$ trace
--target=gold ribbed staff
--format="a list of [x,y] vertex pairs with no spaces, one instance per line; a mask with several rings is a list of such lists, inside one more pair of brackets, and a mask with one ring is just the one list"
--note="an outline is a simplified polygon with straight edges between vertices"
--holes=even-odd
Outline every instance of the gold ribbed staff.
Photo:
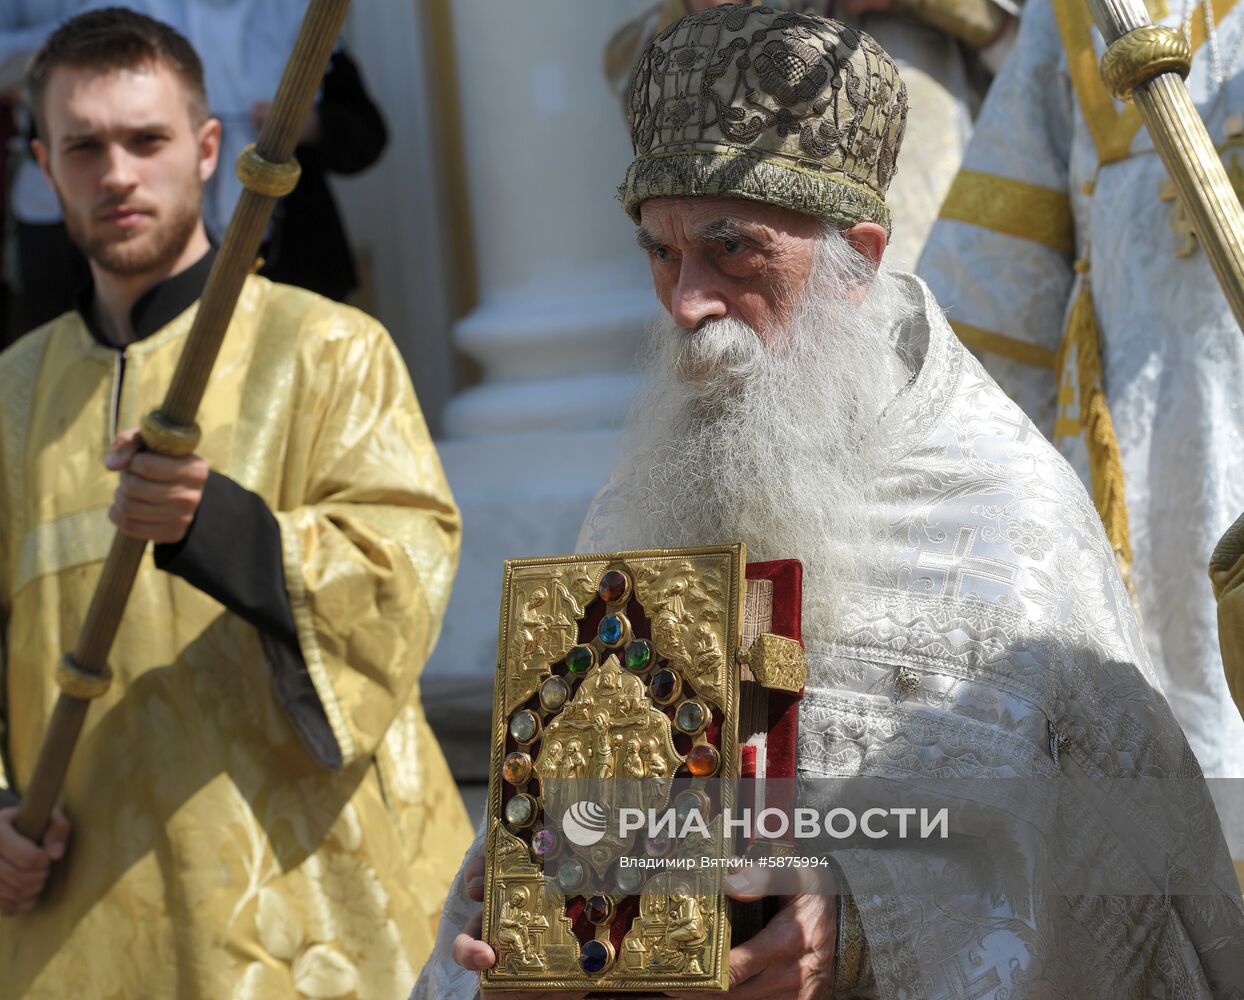
[[1183,82],[1191,66],[1191,50],[1185,37],[1177,30],[1153,25],[1142,0],[1088,0],[1093,17],[1108,46],[1101,63],[1102,77],[1111,93],[1120,100],[1133,99],[1240,327],[1244,331],[1244,214],[1216,150]]
[[[244,188],[212,268],[193,323],[161,407],[142,419],[142,438],[147,449],[173,457],[192,454],[200,437],[195,417],[245,279],[252,266],[276,201],[295,187],[300,171],[292,156],[348,10],[350,0],[311,0],[295,45],[257,142],[239,156],[236,169]],[[17,830],[32,841],[40,839],[59,795],[90,701],[107,691],[110,677],[106,662],[147,543],[116,534],[75,647],[59,664],[55,674],[61,690],[15,822]]]

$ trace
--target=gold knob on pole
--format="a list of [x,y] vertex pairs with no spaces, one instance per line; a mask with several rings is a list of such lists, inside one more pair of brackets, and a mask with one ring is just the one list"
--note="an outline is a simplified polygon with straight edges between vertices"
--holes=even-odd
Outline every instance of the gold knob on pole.
[[1101,61],[1101,75],[1108,89],[1118,100],[1128,101],[1138,86],[1163,73],[1176,72],[1186,78],[1191,66],[1191,51],[1188,43],[1181,32],[1171,28],[1149,25],[1128,32],[1109,45]]
[[111,670],[107,666],[99,673],[82,668],[70,654],[65,654],[57,665],[55,672],[55,679],[62,692],[71,697],[83,700],[89,700],[102,696],[109,688],[112,678]]
[[176,458],[186,457],[193,454],[200,441],[200,427],[195,423],[184,426],[173,423],[158,410],[152,410],[144,416],[141,423],[141,435],[146,446],[152,451],[164,456]]
[[281,197],[292,191],[297,184],[300,176],[300,166],[292,157],[284,163],[277,163],[266,159],[257,152],[256,145],[252,143],[244,148],[238,157],[235,169],[238,178],[246,188],[258,194],[274,198]]

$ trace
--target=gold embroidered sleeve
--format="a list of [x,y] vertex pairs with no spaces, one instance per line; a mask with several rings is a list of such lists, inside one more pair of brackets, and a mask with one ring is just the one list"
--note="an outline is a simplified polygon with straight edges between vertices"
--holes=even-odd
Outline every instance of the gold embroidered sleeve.
[[839,895],[838,900],[838,928],[835,958],[834,990],[836,995],[848,996],[861,984],[867,965],[867,946],[859,910],[852,895]]
[[298,367],[305,384],[292,425],[285,483],[302,484],[293,504],[278,509],[287,584],[303,657],[344,763],[372,754],[394,717],[405,705],[437,637],[458,560],[460,519],[400,356],[383,328],[358,312],[335,306],[324,331],[308,338]]
[[1238,709],[1244,714],[1244,514],[1232,526],[1220,541],[1211,558],[1210,575],[1218,605],[1219,639],[1228,686]]
[[986,48],[999,38],[1012,16],[991,0],[901,0],[900,6],[932,26],[974,48]]

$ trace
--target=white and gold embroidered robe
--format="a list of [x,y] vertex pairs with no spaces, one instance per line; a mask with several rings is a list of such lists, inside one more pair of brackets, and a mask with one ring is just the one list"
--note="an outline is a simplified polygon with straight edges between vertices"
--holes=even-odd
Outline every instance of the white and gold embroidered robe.
[[[877,474],[885,482],[887,544],[871,545],[861,555],[862,577],[841,607],[805,586],[803,628],[810,678],[801,707],[797,766],[802,777],[865,779],[916,792],[968,786],[983,800],[1019,792],[1022,799],[993,813],[1018,828],[1033,828],[1029,798],[1040,789],[1058,790],[1060,807],[1077,822],[1057,829],[1056,850],[1112,886],[1145,884],[1149,892],[1085,895],[1070,881],[1052,893],[1035,875],[1038,854],[1020,855],[1008,892],[921,892],[909,880],[944,860],[936,844],[835,852],[862,916],[870,966],[859,996],[899,1000],[1147,998],[1231,996],[1230,987],[1244,988],[1244,910],[1213,802],[1193,756],[1156,683],[1127,594],[1095,510],[1075,474],[954,337],[926,287],[909,275],[901,278],[921,317],[902,330],[904,351],[920,365],[918,374],[888,408],[874,434],[884,446]],[[479,977],[452,964],[452,938],[480,908],[466,899],[460,878],[450,892],[435,951],[413,995],[420,1000],[466,1000],[474,995]],[[616,510],[636,500],[627,469],[598,496],[582,528],[580,551],[616,550]],[[1121,853],[1105,817],[1140,835],[1149,865]],[[1198,891],[1165,894],[1172,877],[1190,874]],[[896,696],[899,673],[915,675],[915,689]],[[955,832],[987,839],[992,830],[968,825]]]
[[[281,707],[259,633],[206,595],[144,559],[110,658],[115,677],[108,693],[93,703],[68,775],[64,808],[75,827],[66,860],[56,866],[36,912],[0,919],[0,996],[134,998],[401,997],[427,955],[450,873],[470,835],[460,800],[419,703],[417,677],[438,633],[458,557],[459,519],[400,357],[382,327],[358,311],[256,276],[248,277],[199,415],[203,436],[199,451],[212,467],[263,497],[278,519],[298,640],[318,705]],[[118,353],[97,344],[74,312],[23,338],[0,358],[0,664],[0,782],[19,791],[28,780],[57,692],[52,668],[72,648],[113,533],[106,516],[117,480],[102,468],[115,427],[131,427],[162,398],[195,312],[194,306],[161,330],[126,349],[123,380]],[[317,763],[309,749],[329,745],[344,764],[337,772]]]
[[[1082,0],[1036,0],[1026,8],[1017,41],[981,112],[971,145],[919,265],[958,335],[1075,467],[1092,493],[1122,565],[1130,569],[1148,649],[1167,697],[1207,775],[1244,778],[1244,725],[1227,691],[1215,632],[1215,606],[1206,570],[1215,542],[1244,507],[1244,409],[1238,388],[1244,379],[1244,340],[1201,250],[1191,243],[1159,159],[1133,105],[1120,105],[1107,94],[1097,69],[1103,45]],[[1187,85],[1230,172],[1244,180],[1244,144],[1229,133],[1244,131],[1244,74],[1234,73],[1219,98],[1213,93],[1203,19],[1199,8],[1192,21],[1193,67]],[[1223,60],[1236,51],[1244,31],[1244,8],[1232,0],[1215,0]],[[1163,23],[1177,28],[1182,10],[1156,11]]]

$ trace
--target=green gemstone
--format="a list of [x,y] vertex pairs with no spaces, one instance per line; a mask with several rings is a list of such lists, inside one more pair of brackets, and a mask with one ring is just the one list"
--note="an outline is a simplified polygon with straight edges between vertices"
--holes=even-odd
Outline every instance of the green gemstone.
[[573,673],[584,673],[594,665],[595,659],[594,653],[591,647],[586,645],[579,645],[572,648],[567,655],[566,661],[568,670]]
[[645,640],[640,639],[634,641],[627,646],[625,654],[626,668],[637,673],[646,670],[652,660],[652,652],[650,644]]

